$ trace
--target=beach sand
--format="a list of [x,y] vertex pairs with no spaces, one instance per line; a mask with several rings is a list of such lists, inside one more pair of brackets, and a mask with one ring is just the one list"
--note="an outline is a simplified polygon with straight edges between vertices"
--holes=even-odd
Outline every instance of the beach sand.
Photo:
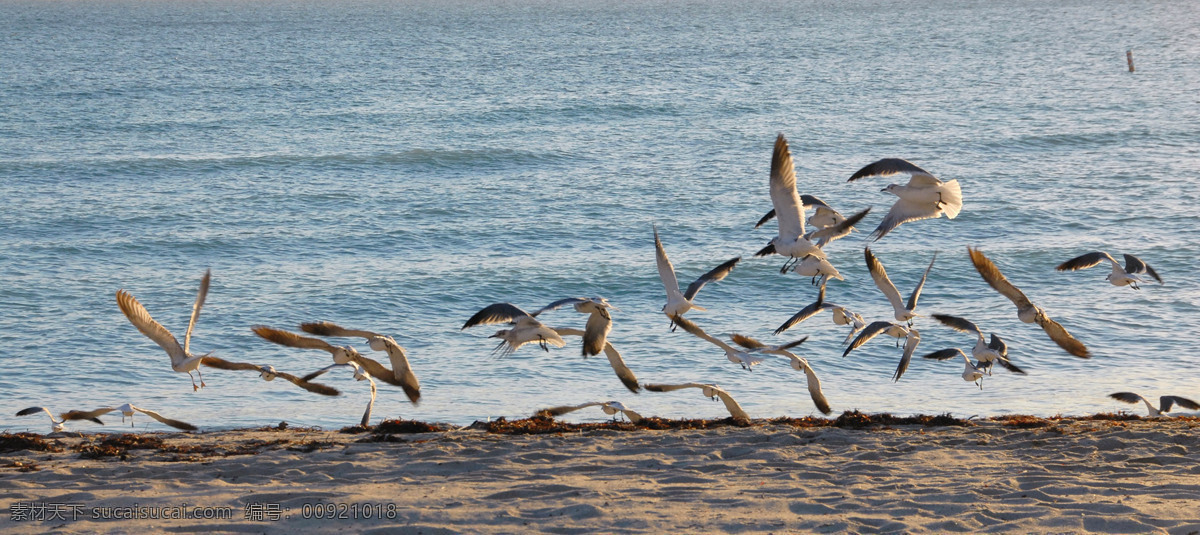
[[[628,423],[553,426],[544,420],[521,420],[424,433],[418,423],[393,423],[392,433],[269,428],[196,433],[0,435],[0,531],[5,533],[194,532],[282,533],[287,532],[489,533],[756,532],[1017,532],[1200,533],[1200,418],[1011,418],[929,425],[885,421],[859,422],[839,421],[758,421],[747,427],[724,421],[678,425],[673,429],[636,429]],[[213,518],[150,518],[150,507],[166,507],[153,513]],[[532,430],[547,434],[508,434]]]

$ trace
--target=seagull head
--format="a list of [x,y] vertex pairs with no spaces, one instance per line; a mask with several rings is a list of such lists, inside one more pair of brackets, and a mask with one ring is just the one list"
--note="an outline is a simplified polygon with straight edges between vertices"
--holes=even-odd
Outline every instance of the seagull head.
[[710,398],[714,398],[717,396],[717,392],[715,388],[710,385],[705,385],[702,390],[703,395]]
[[353,358],[362,356],[353,347],[347,346],[342,346],[336,348],[333,354],[333,359],[336,364],[345,364],[350,363]]
[[372,350],[377,351],[386,351],[386,343],[383,336],[376,336],[369,339],[369,344]]
[[271,381],[275,379],[277,375],[277,373],[273,366],[260,366],[260,376],[263,380],[267,381]]

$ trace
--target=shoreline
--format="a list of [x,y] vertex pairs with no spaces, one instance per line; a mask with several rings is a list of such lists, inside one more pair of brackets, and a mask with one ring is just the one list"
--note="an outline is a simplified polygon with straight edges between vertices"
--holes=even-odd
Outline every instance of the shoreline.
[[[1109,532],[1200,533],[1200,417],[1144,418],[1124,413],[1063,418],[1005,417],[973,420],[921,416],[925,421],[848,412],[838,418],[756,420],[749,426],[730,420],[662,420],[637,428],[627,422],[568,424],[541,418],[491,422],[433,432],[422,422],[388,421],[367,432],[271,427],[211,432],[10,434],[0,435],[0,506],[9,512],[0,521],[5,533],[146,531],[282,531],[521,532],[559,533],[697,531],[828,532]],[[22,439],[32,448],[10,451]]]

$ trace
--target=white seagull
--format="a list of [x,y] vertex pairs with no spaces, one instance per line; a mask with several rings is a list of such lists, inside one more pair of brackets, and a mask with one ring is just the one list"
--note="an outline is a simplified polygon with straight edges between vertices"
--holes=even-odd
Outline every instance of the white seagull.
[[[70,411],[62,416],[73,415],[70,419],[88,419],[94,421],[99,422],[98,417],[115,411],[122,413],[122,421],[128,416],[131,420],[132,427],[132,418],[135,412],[141,412],[166,425],[179,429],[187,431],[195,431],[197,427],[188,423],[163,417],[163,416],[153,411],[137,407],[127,403],[116,407],[108,407],[87,411]],[[37,409],[43,409],[39,407],[31,407],[20,412],[18,415]]]
[[843,353],[843,357],[847,356],[850,352],[881,333],[896,338],[898,342],[901,337],[905,339],[904,352],[893,376],[893,381],[898,381],[906,370],[913,354],[920,341],[920,335],[916,329],[887,321],[876,321],[864,328]]
[[612,319],[609,310],[619,310],[602,297],[584,298],[575,297],[558,300],[531,314],[535,317],[544,312],[555,310],[565,305],[572,305],[576,311],[589,315],[582,338],[583,338],[582,355],[586,357],[598,355],[605,348],[606,338],[612,327]]
[[682,384],[646,384],[642,386],[647,390],[657,392],[667,392],[687,388],[697,388],[701,389],[704,396],[711,398],[720,398],[733,419],[749,424],[750,417],[730,394],[716,385],[699,383],[684,383]]
[[983,333],[974,323],[960,317],[941,314],[932,314],[933,318],[956,331],[975,334],[977,338],[976,343],[972,350],[972,355],[976,361],[985,367],[985,371],[990,375],[992,367],[997,361],[1005,368],[1014,373],[1026,375],[1024,371],[1011,362],[1009,358],[1007,344],[993,332],[989,341],[985,339]]
[[623,414],[633,423],[638,423],[643,417],[638,413],[626,407],[621,403],[617,401],[608,401],[604,402],[591,402],[578,405],[568,406],[558,406],[540,410],[535,413],[534,417],[542,416],[551,418],[582,409],[595,406],[601,407],[605,414],[612,415],[619,413]]
[[[610,365],[623,385],[633,393],[638,393],[640,389],[638,381],[632,370],[627,367],[621,355],[609,342],[605,341],[603,350],[609,361]],[[582,336],[586,337],[586,331],[570,328],[554,328],[554,331],[561,336]]]
[[961,375],[965,381],[976,383],[982,390],[982,381],[984,374],[981,370],[981,363],[972,363],[965,353],[959,348],[951,348],[934,352],[923,356],[924,359],[944,360],[952,358],[957,355],[961,355],[965,362],[964,370]]
[[844,280],[836,268],[825,258],[814,256],[808,256],[793,267],[792,271],[801,276],[812,278],[811,283],[814,285],[819,285],[824,286],[829,279]]
[[824,310],[831,310],[833,317],[833,322],[838,325],[851,325],[851,330],[842,344],[849,343],[853,336],[867,325],[862,316],[849,310],[842,306],[825,302],[826,287],[822,284],[817,301],[806,306],[786,321],[773,332],[777,335]]
[[321,336],[346,337],[360,337],[366,339],[373,350],[387,353],[392,369],[388,369],[381,364],[364,356],[361,360],[354,360],[374,377],[388,384],[401,387],[413,405],[417,405],[421,396],[419,381],[412,370],[405,351],[392,337],[365,330],[347,329],[331,322],[324,321],[300,324],[301,331]]
[[527,343],[537,342],[544,351],[549,351],[547,346],[564,347],[566,342],[553,329],[543,324],[535,318],[535,314],[530,314],[510,303],[495,303],[482,309],[467,320],[461,330],[477,325],[504,323],[511,323],[514,327],[497,331],[491,338],[500,338],[501,341],[493,351],[501,356],[508,356]]
[[78,420],[88,420],[101,425],[105,425],[98,417],[89,415],[78,411],[69,411],[64,413],[60,413],[58,419],[47,407],[30,407],[16,412],[16,416],[25,416],[44,411],[49,417],[52,424],[52,431],[55,432],[63,431],[67,421]]
[[[656,251],[656,261],[658,273],[667,293],[667,302],[661,310],[670,318],[681,316],[688,311],[694,309],[702,311],[707,310],[695,304],[693,300],[698,292],[708,283],[722,280],[729,274],[742,257],[737,257],[725,262],[701,276],[691,283],[684,292],[680,291],[674,268],[668,257],[660,239],[655,226],[654,232]],[[674,330],[674,320],[670,325]]]
[[336,396],[340,394],[338,390],[323,384],[304,381],[299,377],[288,373],[278,371],[272,366],[265,366],[247,363],[233,362],[210,356],[205,356],[202,361],[202,365],[225,370],[249,370],[259,372],[262,379],[269,382],[278,377],[290,382],[304,389],[314,393],[330,396]]
[[764,359],[733,347],[717,338],[707,334],[696,324],[680,316],[676,316],[673,321],[686,331],[723,349],[728,360],[742,366],[742,368],[751,371],[753,366],[764,361]]
[[788,350],[798,346],[807,340],[808,336],[788,344],[769,346],[747,336],[734,333],[730,335],[731,340],[737,344],[752,351],[782,356],[789,358],[791,365],[795,370],[805,372],[808,391],[815,406],[824,414],[830,414],[831,410],[830,406],[822,391],[820,380],[806,359],[799,357]]
[[1066,329],[1045,314],[1044,310],[1034,304],[1016,287],[1009,282],[994,264],[981,251],[968,247],[968,251],[973,264],[984,280],[995,290],[1009,299],[1017,306],[1019,319],[1025,323],[1037,323],[1055,343],[1072,355],[1082,358],[1089,358],[1090,354],[1086,346],[1070,335]]
[[1135,404],[1140,401],[1145,403],[1150,417],[1157,417],[1169,412],[1176,404],[1191,410],[1200,410],[1200,405],[1196,402],[1186,398],[1175,396],[1159,396],[1160,406],[1156,408],[1144,397],[1138,394],[1130,392],[1119,392],[1108,395],[1113,399],[1127,403]]
[[1059,271],[1072,271],[1089,268],[1097,265],[1106,259],[1111,263],[1112,271],[1106,278],[1113,286],[1129,286],[1136,290],[1140,289],[1140,284],[1148,281],[1139,277],[1139,275],[1148,275],[1161,285],[1163,281],[1154,269],[1135,256],[1128,254],[1124,254],[1125,264],[1124,269],[1108,252],[1098,251],[1078,256],[1060,264],[1055,269]]
[[773,253],[779,254],[789,258],[779,272],[786,273],[792,263],[811,255],[821,257],[826,256],[819,246],[805,237],[805,227],[802,204],[797,192],[795,171],[792,158],[785,138],[781,132],[775,142],[771,164],[770,181],[770,195],[778,221],[778,235],[770,240],[769,244],[754,256],[763,256]]
[[[182,347],[171,332],[152,318],[146,309],[130,294],[123,289],[116,291],[117,304],[129,321],[144,335],[165,350],[171,359],[172,369],[177,372],[187,372],[192,379],[194,391],[205,385],[199,369],[203,355],[191,355],[190,350],[190,339],[207,294],[211,277],[211,270],[207,270],[202,280],[185,335],[184,343]],[[191,375],[194,370],[200,378],[200,385],[196,386],[196,378]]]
[[896,320],[902,322],[907,322],[910,327],[913,319],[919,315],[914,312],[921,293],[930,271],[936,260],[936,252],[931,260],[920,281],[916,286],[905,303],[895,286],[890,280],[884,268],[868,247],[864,249],[865,259],[867,266],[876,285],[886,297],[893,307]]
[[876,241],[901,224],[906,222],[938,217],[944,214],[949,219],[954,219],[960,212],[962,205],[962,193],[957,179],[943,182],[919,167],[905,160],[896,158],[887,158],[872,163],[855,172],[847,182],[851,182],[863,178],[878,176],[888,176],[900,173],[910,174],[910,180],[906,185],[890,184],[882,190],[893,194],[899,197],[877,228],[870,235]]
[[367,380],[369,383],[371,396],[361,420],[360,426],[364,427],[368,427],[374,403],[376,399],[377,391],[376,383],[372,378],[371,374],[365,370],[356,362],[351,361],[343,364],[334,364],[318,370],[303,377],[303,380],[308,381],[336,367],[343,366],[349,366],[353,371],[355,379],[359,381]]

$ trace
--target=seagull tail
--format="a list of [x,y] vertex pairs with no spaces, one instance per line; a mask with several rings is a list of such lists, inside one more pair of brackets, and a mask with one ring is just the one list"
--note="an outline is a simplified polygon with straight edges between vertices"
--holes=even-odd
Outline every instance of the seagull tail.
[[948,219],[954,219],[959,213],[963,205],[961,189],[957,180],[953,179],[943,184],[944,190],[942,193],[942,209]]

